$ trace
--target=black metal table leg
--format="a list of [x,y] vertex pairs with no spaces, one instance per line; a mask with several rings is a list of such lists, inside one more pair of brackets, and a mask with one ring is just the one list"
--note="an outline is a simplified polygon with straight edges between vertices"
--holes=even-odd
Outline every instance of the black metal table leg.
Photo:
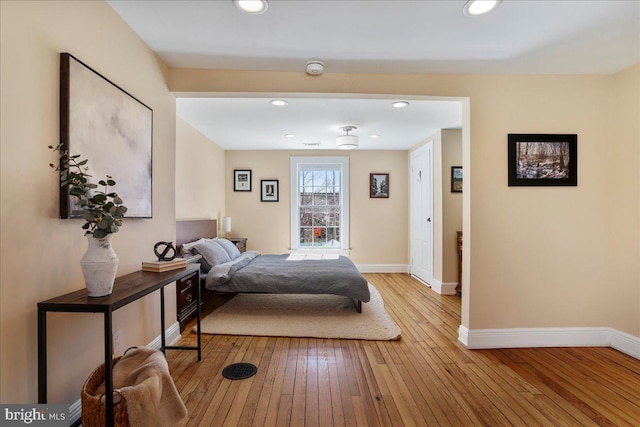
[[165,326],[165,304],[164,293],[165,287],[162,287],[160,291],[160,300],[161,322],[161,350],[166,357],[166,349]]
[[113,350],[112,346],[113,341],[112,332],[112,310],[107,310],[104,314],[104,337],[105,341],[104,346],[105,354],[105,395],[106,399],[105,406],[105,425],[110,427],[114,425],[113,400],[113,373],[112,358]]
[[47,313],[45,310],[38,308],[38,403],[42,404],[47,403],[47,354],[46,350],[47,334],[47,325],[46,327]]

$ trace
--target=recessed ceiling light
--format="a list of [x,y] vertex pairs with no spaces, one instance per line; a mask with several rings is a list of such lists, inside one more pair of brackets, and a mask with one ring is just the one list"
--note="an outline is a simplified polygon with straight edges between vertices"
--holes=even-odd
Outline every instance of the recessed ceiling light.
[[463,13],[467,16],[472,17],[482,15],[487,13],[493,10],[498,7],[502,0],[469,0],[465,5],[463,9]]
[[261,14],[265,12],[268,8],[268,4],[266,0],[233,0],[236,7],[243,12],[250,14]]
[[293,134],[285,134],[284,137],[289,138],[293,138],[296,136]]
[[377,134],[373,134],[369,136],[371,137],[369,138],[375,139],[380,137],[381,136]]
[[392,105],[395,108],[403,108],[408,106],[409,104],[409,102],[405,101],[399,101],[392,103]]
[[275,99],[270,101],[271,105],[276,106],[284,106],[288,105],[288,101],[287,101],[283,99]]

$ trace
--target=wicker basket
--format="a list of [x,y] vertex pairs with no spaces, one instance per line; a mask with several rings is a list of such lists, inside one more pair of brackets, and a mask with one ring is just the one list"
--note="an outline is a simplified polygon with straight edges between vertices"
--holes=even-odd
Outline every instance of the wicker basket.
[[[94,396],[97,389],[105,380],[105,367],[104,363],[95,369],[86,381],[81,390],[81,400],[82,410],[81,419],[83,427],[105,426],[105,399],[104,395]],[[114,425],[120,427],[130,427],[128,416],[126,401],[124,397],[120,394],[120,402],[114,404],[113,410],[114,416]],[[117,357],[113,359],[113,366],[121,359]]]

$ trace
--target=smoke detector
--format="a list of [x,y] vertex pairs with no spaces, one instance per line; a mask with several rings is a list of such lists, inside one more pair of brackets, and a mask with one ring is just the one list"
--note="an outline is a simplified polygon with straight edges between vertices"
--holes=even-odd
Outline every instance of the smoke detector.
[[324,64],[322,61],[318,60],[311,60],[307,62],[306,66],[306,70],[307,74],[312,75],[321,75],[324,71]]

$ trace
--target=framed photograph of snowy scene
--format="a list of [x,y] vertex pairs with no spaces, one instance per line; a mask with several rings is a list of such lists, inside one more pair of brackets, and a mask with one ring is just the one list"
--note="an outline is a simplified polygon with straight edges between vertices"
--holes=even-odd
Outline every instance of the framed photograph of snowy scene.
[[508,186],[577,186],[577,134],[508,134]]
[[389,173],[370,173],[370,198],[389,198]]

